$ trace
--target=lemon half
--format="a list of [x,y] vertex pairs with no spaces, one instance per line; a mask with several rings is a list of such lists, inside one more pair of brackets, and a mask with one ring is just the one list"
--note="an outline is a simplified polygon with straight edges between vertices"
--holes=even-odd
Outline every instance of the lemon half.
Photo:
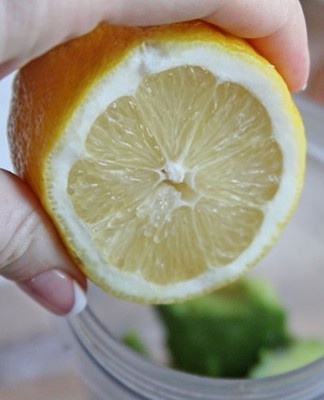
[[274,68],[244,41],[220,32],[206,22],[191,22],[158,27],[140,28],[101,25],[93,32],[59,47],[24,67],[16,78],[9,127],[9,138],[14,162],[18,172],[30,185],[55,223],[68,250],[82,270],[99,286],[122,297],[143,302],[164,303],[188,299],[222,286],[236,279],[266,253],[280,233],[295,208],[302,187],[305,164],[305,141],[302,121],[284,82]]

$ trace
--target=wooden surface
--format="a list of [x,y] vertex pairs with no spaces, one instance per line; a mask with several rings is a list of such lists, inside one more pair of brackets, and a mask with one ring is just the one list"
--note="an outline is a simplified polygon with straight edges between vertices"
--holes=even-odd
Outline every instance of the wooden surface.
[[15,385],[0,387],[0,396],[1,400],[77,400],[85,400],[86,396],[79,378],[72,374],[57,374],[33,380],[23,381],[18,381]]
[[[12,284],[0,285],[0,400],[86,400],[87,396],[84,386],[76,371],[72,350],[62,342],[57,325],[57,319],[49,315]],[[312,72],[308,88],[305,93],[313,99],[324,105],[324,52],[323,43],[324,31],[323,27],[324,15],[324,3],[317,0],[306,0],[304,4],[309,33],[309,37],[312,60]]]

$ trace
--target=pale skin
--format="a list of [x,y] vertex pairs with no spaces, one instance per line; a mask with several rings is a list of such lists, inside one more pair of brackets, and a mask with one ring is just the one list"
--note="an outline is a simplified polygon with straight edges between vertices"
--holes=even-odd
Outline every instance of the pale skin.
[[[301,90],[306,86],[309,72],[309,59],[306,28],[301,6],[297,0],[155,0],[30,0],[26,2],[19,0],[0,0],[0,77],[3,77],[60,43],[89,32],[99,23],[103,21],[115,24],[142,25],[162,24],[199,18],[204,19],[235,35],[246,38],[260,53],[272,63],[283,77],[291,91]],[[72,310],[77,313],[85,304],[86,279],[69,258],[55,230],[37,200],[26,185],[17,176],[0,169],[0,275],[14,281],[27,293],[50,311],[60,315],[66,315]],[[82,291],[73,291],[73,282],[77,282]]]

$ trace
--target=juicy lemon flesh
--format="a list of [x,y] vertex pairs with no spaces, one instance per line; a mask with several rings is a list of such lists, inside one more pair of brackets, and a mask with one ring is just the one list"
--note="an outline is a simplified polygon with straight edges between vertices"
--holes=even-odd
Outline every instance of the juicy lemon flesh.
[[272,134],[271,121],[265,109],[257,98],[242,86],[236,83],[221,81],[206,69],[196,66],[181,66],[144,77],[135,94],[118,98],[97,118],[85,141],[85,156],[73,164],[69,174],[67,190],[76,213],[90,234],[93,246],[107,264],[129,273],[138,274],[148,281],[162,285],[191,279],[213,268],[222,268],[237,258],[251,243],[257,234],[263,221],[265,209],[278,190],[283,167],[282,153]]

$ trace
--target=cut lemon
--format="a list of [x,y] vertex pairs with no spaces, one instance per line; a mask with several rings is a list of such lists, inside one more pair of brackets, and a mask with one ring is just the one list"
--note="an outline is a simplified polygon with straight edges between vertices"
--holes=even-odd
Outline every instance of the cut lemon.
[[16,79],[9,128],[9,135],[13,158],[17,171],[30,185],[55,223],[67,248],[85,274],[101,287],[115,294],[138,301],[162,303],[190,298],[224,285],[234,280],[263,256],[274,242],[294,209],[302,187],[305,161],[305,142],[302,122],[285,84],[274,68],[244,41],[219,32],[212,26],[202,22],[191,22],[159,27],[139,28],[102,25],[91,33],[57,48],[23,68]]

